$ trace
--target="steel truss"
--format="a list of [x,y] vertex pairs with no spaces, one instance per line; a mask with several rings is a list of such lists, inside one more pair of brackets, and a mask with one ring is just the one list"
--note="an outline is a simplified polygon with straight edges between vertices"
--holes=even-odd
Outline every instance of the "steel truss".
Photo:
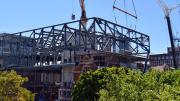
[[[86,26],[82,24],[80,20],[61,24],[45,27],[26,31],[10,34],[6,34],[1,36],[1,43],[2,49],[9,47],[10,49],[9,54],[2,50],[2,56],[15,56],[14,60],[18,66],[33,66],[39,62],[39,65],[43,65],[43,62],[51,61],[55,64],[57,64],[57,61],[61,60],[61,52],[68,50],[78,51],[83,49],[85,50],[89,50],[118,53],[122,54],[135,55],[139,55],[146,56],[146,65],[150,51],[150,40],[149,36],[131,29],[125,27],[103,19],[95,17],[89,18]],[[7,43],[11,44],[8,47]]]

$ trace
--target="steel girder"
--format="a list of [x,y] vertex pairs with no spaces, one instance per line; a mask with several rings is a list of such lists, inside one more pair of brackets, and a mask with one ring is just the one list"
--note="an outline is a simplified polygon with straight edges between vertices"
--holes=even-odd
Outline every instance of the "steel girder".
[[[17,65],[26,66],[34,66],[37,61],[41,61],[40,64],[41,66],[43,63],[43,61],[52,60],[55,64],[60,59],[61,55],[62,52],[66,50],[72,50],[77,51],[82,49],[89,50],[118,53],[122,54],[147,56],[147,61],[150,51],[150,40],[149,36],[131,29],[125,27],[103,19],[95,17],[91,18],[89,18],[86,26],[83,25],[80,20],[61,24],[30,30],[11,34],[7,34],[0,36],[2,41],[1,43],[2,49],[9,47],[11,51],[7,54],[3,54],[6,52],[2,50],[2,56],[15,56]],[[7,43],[11,43],[8,47]],[[15,46],[12,45],[17,45]]]

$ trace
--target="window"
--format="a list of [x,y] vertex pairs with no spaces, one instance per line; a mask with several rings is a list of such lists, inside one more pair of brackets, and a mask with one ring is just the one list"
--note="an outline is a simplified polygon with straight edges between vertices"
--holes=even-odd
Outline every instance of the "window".
[[95,56],[93,57],[96,65],[99,66],[105,66],[105,57],[103,56]]
[[71,92],[69,91],[67,91],[66,97],[71,97]]
[[173,59],[172,55],[171,57],[170,55],[170,59]]
[[166,59],[169,59],[169,56],[166,56]]
[[41,73],[41,82],[46,82],[46,73]]
[[162,59],[165,59],[164,55],[163,57],[162,55]]

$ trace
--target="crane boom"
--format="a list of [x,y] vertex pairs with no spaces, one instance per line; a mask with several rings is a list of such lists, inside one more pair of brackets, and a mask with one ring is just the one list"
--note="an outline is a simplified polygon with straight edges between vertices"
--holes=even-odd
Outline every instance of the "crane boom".
[[163,10],[165,14],[165,16],[169,16],[170,12],[175,9],[179,7],[180,7],[180,4],[177,4],[176,6],[169,8],[164,1],[160,0],[157,0],[157,1],[159,5]]
[[85,5],[85,0],[79,0],[80,5],[81,9],[81,16],[80,21],[81,19],[82,24],[86,26],[87,20],[86,12]]
[[161,8],[162,8],[165,15],[165,16],[169,16],[169,9],[167,5],[166,5],[164,1],[160,0],[157,0],[157,2]]

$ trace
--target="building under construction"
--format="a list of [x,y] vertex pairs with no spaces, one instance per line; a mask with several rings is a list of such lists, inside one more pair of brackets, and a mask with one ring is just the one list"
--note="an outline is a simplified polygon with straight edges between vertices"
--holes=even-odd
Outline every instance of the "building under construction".
[[113,66],[120,66],[131,67],[136,68],[138,64],[145,64],[141,69],[145,70],[147,66],[148,59],[150,51],[150,39],[148,35],[144,34],[117,24],[97,17],[89,18],[88,17],[86,25],[84,25],[81,20],[60,24],[21,32],[10,34],[1,34],[0,39],[0,62],[2,70],[9,70],[13,69],[24,76],[29,77],[29,82],[24,86],[40,96],[44,94],[46,97],[50,97],[54,99],[70,100],[71,90],[73,83],[78,79],[80,74],[89,70]]
[[[150,65],[153,67],[155,67],[167,65],[169,67],[173,67],[174,66],[173,61],[172,48],[170,47],[167,48],[167,53],[159,54],[154,54],[150,55],[150,60],[149,58],[150,62]],[[176,47],[175,48],[175,56],[177,68],[179,68],[180,66],[180,47],[178,46]]]

